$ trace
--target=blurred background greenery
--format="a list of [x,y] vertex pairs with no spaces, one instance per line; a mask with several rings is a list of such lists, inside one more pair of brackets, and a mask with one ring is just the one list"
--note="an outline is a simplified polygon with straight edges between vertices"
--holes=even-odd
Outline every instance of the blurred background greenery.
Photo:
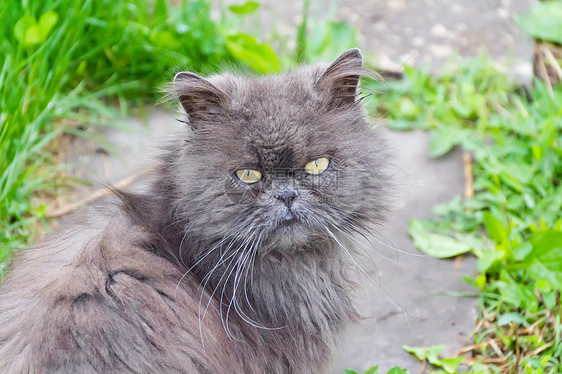
[[[386,119],[387,126],[396,131],[422,129],[432,134],[430,154],[438,158],[456,147],[463,147],[473,183],[466,195],[434,208],[437,220],[412,219],[409,232],[419,249],[439,259],[470,252],[478,258],[478,277],[465,279],[480,293],[480,318],[471,343],[458,357],[439,357],[440,347],[404,348],[440,372],[456,372],[461,364],[471,373],[562,373],[562,334],[560,296],[562,281],[562,73],[562,1],[536,2],[529,14],[517,18],[521,27],[537,40],[536,68],[537,76],[531,87],[520,87],[495,68],[487,58],[471,59],[436,78],[423,71],[406,67],[399,79],[384,83],[364,82],[364,90],[374,93],[366,101],[371,114]],[[171,6],[167,0],[25,1],[0,0],[0,109],[0,276],[12,251],[31,243],[48,225],[47,204],[61,187],[78,183],[61,172],[64,167],[57,162],[57,141],[63,133],[86,137],[84,129],[94,126],[122,126],[125,116],[157,101],[159,88],[179,69],[207,73],[232,64],[258,74],[279,72],[302,63],[331,59],[342,51],[357,45],[354,27],[335,20],[334,14],[322,20],[309,19],[306,0],[292,49],[286,40],[272,36],[261,40],[256,33],[240,32],[261,5],[253,0],[220,9],[220,17],[213,17],[211,0],[186,0]],[[391,373],[406,372],[396,366]]]

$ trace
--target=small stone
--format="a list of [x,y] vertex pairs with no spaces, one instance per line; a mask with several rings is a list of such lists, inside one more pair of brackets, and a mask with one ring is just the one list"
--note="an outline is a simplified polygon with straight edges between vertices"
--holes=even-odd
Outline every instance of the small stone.
[[468,29],[468,27],[466,23],[459,23],[454,26],[455,30],[459,31],[460,32],[466,32]]
[[417,36],[412,39],[412,45],[416,47],[420,47],[424,45],[425,43],[425,41],[423,37]]
[[388,8],[394,10],[402,10],[406,8],[406,2],[403,0],[392,0],[394,1],[389,1],[387,4]]
[[435,36],[436,37],[443,37],[443,38],[448,36],[448,31],[446,27],[443,25],[438,23],[433,25],[430,31],[431,35]]
[[443,58],[443,57],[447,57],[451,55],[453,51],[452,47],[450,45],[442,44],[431,44],[429,47],[429,51],[433,56]]
[[387,28],[386,23],[382,22],[377,22],[376,24],[375,22],[374,29],[377,31],[383,31]]
[[508,9],[502,8],[498,8],[497,11],[497,13],[500,19],[509,19],[510,17],[510,13]]

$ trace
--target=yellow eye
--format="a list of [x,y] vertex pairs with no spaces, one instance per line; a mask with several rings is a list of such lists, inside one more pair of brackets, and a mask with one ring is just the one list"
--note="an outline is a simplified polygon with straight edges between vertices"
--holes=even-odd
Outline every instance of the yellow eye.
[[320,174],[326,170],[329,166],[331,161],[327,158],[319,158],[310,162],[305,165],[304,170],[308,173],[313,175]]
[[252,184],[257,182],[261,179],[262,175],[260,171],[249,169],[241,169],[236,171],[236,174],[239,179],[243,182],[248,184]]

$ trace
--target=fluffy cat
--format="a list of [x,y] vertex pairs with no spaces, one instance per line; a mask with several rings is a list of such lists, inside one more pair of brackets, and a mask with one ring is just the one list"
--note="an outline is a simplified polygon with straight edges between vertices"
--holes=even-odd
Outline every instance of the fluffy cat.
[[20,253],[0,290],[0,373],[317,373],[327,370],[334,345],[345,326],[358,318],[351,301],[348,270],[353,261],[353,234],[381,221],[388,208],[387,194],[389,183],[383,144],[367,122],[358,91],[359,77],[367,74],[359,50],[352,48],[331,64],[308,66],[280,75],[249,78],[226,74],[203,78],[191,73],[179,73],[175,78],[172,91],[187,112],[185,130],[170,143],[160,161],[156,178],[147,193],[116,192],[120,202],[114,208],[87,218],[87,222]]

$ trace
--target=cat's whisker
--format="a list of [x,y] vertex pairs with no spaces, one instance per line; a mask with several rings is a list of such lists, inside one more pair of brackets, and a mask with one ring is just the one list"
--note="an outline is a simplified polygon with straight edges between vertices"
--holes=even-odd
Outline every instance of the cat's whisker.
[[[210,281],[213,273],[219,267],[235,255],[236,252],[232,253],[227,258],[223,258],[235,242],[239,237],[239,232],[242,230],[238,230],[231,238],[226,250],[222,253],[222,245],[221,248],[221,254],[219,259],[212,269],[206,274],[201,281],[201,292],[199,300],[199,311],[200,329],[201,327],[201,323],[204,318],[201,318],[201,308],[202,298],[207,287],[208,282]],[[208,302],[205,310],[205,314],[209,306],[212,301],[212,297],[216,291],[215,289]],[[219,285],[222,278],[218,282]]]
[[185,263],[183,257],[183,245],[184,241],[188,234],[191,227],[191,224],[190,227],[187,229],[185,229],[185,232],[180,243],[178,250],[181,264],[184,265],[185,265]]
[[[362,232],[362,228],[360,228],[348,222],[349,228],[360,235],[366,240],[368,241],[375,254],[395,264],[399,264],[398,261],[388,257],[376,250],[376,246],[370,241],[369,237]],[[363,247],[360,242],[349,233],[346,233],[340,229],[341,232],[347,235],[354,240],[357,245],[355,249],[358,250],[363,250]],[[367,252],[362,251],[362,254],[368,257],[374,264],[374,260],[369,256]]]
[[[241,254],[234,265],[231,271],[235,270],[233,282],[233,289],[231,299],[230,299],[225,318],[226,322],[226,330],[230,331],[229,330],[229,317],[231,308],[234,303],[236,310],[236,295],[239,283],[238,284],[240,267],[245,261],[250,252],[247,248],[250,243],[253,245],[253,235],[249,237],[252,239],[244,246]],[[221,306],[224,294],[230,275],[229,275],[223,287],[221,294]],[[245,317],[239,314],[242,319]]]
[[[382,245],[399,253],[405,254],[414,257],[429,258],[429,256],[422,254],[414,253],[404,250],[398,248],[394,246],[387,241],[386,243],[382,241],[378,238],[377,234],[382,236],[382,233],[376,229],[380,226],[385,226],[385,222],[376,222],[369,218],[361,215],[358,219],[369,222],[371,226],[361,225],[362,230],[369,234],[369,236],[376,240]],[[345,212],[340,209],[333,207],[343,215],[344,220],[350,224],[352,224],[356,226],[356,222],[345,216]],[[355,231],[358,233],[368,241],[369,241],[373,248],[377,248],[364,233],[360,231]],[[373,230],[377,230],[377,233],[373,232]]]
[[[379,285],[379,292],[381,292],[390,303],[397,309],[404,313],[406,317],[409,325],[409,318],[413,318],[417,317],[408,312],[404,306],[383,287],[380,281],[380,276],[378,276],[378,277],[379,281],[375,283]],[[373,281],[368,275],[367,273],[367,277],[371,279]],[[378,275],[378,271],[377,270],[377,275]],[[337,228],[337,226],[333,228]]]
[[248,305],[252,312],[256,313],[256,312],[251,303],[248,296],[248,288],[247,279],[248,273],[250,270],[250,268],[254,266],[253,260],[254,256],[257,251],[259,247],[259,240],[261,237],[261,232],[258,236],[250,249],[249,254],[250,252],[250,257],[245,268],[244,281],[244,286],[243,286],[245,298]]
[[333,238],[343,251],[351,260],[354,265],[360,272],[361,273],[369,279],[374,282],[367,272],[364,269],[357,261],[348,250],[341,242],[336,236],[327,226],[323,224],[324,228],[332,238]]
[[[248,243],[252,236],[248,236],[237,249],[228,258],[224,260],[219,260],[219,263],[205,276],[203,280],[207,279],[204,283],[202,293],[205,288],[211,277],[216,268],[221,265],[232,257],[232,259],[227,266],[221,277],[217,283],[217,285],[213,291],[205,309],[202,317],[201,314],[201,309],[199,309],[200,323],[200,329],[202,322],[204,319],[213,297],[220,286],[223,279],[235,258],[233,258],[241,249],[242,246]],[[222,302],[224,291],[224,287],[223,287],[219,304],[219,313],[224,327],[227,334],[230,338],[229,331],[227,331],[227,326],[225,326],[222,314]],[[232,239],[225,253],[226,253],[234,242],[240,238],[239,234]],[[224,285],[225,287],[228,282],[228,279],[233,271],[230,271]],[[247,225],[238,231],[241,232],[249,226]],[[201,297],[200,300],[201,303]]]
[[[212,302],[213,298],[221,284],[222,281],[227,274],[228,270],[235,259],[235,256],[241,248],[238,249],[228,256],[229,257],[221,263],[227,262],[226,260],[231,259],[226,267],[226,271],[222,275],[218,281],[216,286],[210,296],[203,315],[201,315],[201,299],[204,293],[203,292],[208,282],[211,278],[211,276],[215,268],[206,276],[207,280],[205,284],[201,293],[199,308],[199,322],[200,332],[202,335],[202,326],[209,307]],[[227,330],[223,320],[222,313],[222,295],[218,306],[219,308],[219,314],[224,328],[225,326],[225,331],[230,339],[232,339]]]
[[175,291],[176,295],[179,287],[184,278],[199,264],[208,256],[218,247],[223,244],[226,239],[227,241],[227,236],[225,236],[214,246],[209,250],[208,249],[207,253],[198,260],[185,272],[184,273],[176,285]]

